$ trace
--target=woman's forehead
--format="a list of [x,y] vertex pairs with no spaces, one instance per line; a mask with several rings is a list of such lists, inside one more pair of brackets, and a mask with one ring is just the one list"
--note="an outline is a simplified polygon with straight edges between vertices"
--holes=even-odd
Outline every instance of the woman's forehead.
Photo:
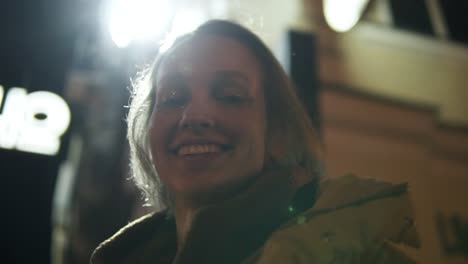
[[187,76],[202,75],[218,72],[228,72],[237,73],[245,76],[250,79],[260,79],[261,70],[256,56],[247,48],[242,44],[236,40],[228,37],[218,36],[197,36],[185,41],[173,49],[169,51],[170,53],[166,55],[158,71],[156,78],[158,80],[167,75],[174,75],[174,74]]

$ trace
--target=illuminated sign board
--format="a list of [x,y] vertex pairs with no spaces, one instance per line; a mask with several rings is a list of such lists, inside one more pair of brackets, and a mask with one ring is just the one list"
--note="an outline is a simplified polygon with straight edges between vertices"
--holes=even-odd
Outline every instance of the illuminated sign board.
[[0,114],[0,148],[7,149],[15,149],[21,151],[35,153],[45,155],[56,155],[60,148],[60,139],[69,126],[71,118],[71,114],[67,103],[59,96],[54,93],[46,91],[36,91],[28,94],[26,89],[18,87],[14,87],[8,90],[6,96],[3,86],[0,85],[0,108],[2,107],[3,97],[5,98],[2,112]]

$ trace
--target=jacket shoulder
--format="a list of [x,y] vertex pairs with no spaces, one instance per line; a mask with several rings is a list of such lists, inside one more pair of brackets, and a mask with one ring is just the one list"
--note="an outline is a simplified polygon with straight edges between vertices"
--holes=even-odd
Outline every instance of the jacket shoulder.
[[272,235],[263,248],[259,263],[384,263],[413,263],[413,261],[399,250],[397,244],[405,244],[412,247],[419,247],[419,239],[414,224],[413,215],[408,186],[406,183],[396,184],[348,175],[343,177],[324,181],[319,189],[318,199],[314,207],[298,216]]
[[100,244],[91,255],[90,264],[116,263],[120,263],[122,259],[127,257],[131,251],[152,238],[156,226],[160,225],[166,218],[164,212],[160,212],[156,213],[152,213],[141,217],[131,222],[117,232],[112,236]]
[[398,197],[402,198],[409,193],[409,188],[407,183],[392,183],[372,178],[368,178],[358,177],[352,174],[349,174],[344,176],[335,178],[330,178],[323,180],[320,184],[318,198],[313,208],[314,210],[323,209],[341,208],[348,206],[362,204],[373,201],[380,200],[385,198]]

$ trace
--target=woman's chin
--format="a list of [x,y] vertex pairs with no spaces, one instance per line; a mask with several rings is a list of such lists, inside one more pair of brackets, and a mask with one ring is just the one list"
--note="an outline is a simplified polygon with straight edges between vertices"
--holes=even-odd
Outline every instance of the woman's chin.
[[189,202],[193,202],[199,204],[209,204],[222,201],[233,197],[242,190],[249,178],[245,177],[241,182],[239,179],[235,179],[235,181],[213,182],[207,182],[203,184],[199,182],[195,184],[191,185],[185,184],[184,186],[180,186],[175,193],[175,197],[178,197]]

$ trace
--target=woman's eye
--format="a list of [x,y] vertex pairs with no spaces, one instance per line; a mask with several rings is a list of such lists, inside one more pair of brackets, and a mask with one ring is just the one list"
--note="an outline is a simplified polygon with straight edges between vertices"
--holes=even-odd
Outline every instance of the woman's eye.
[[220,99],[225,102],[230,103],[240,103],[245,101],[245,98],[241,95],[233,94],[229,94],[231,95],[222,95]]
[[221,81],[216,84],[214,91],[215,97],[222,102],[230,104],[237,104],[242,103],[248,100],[249,98],[247,88],[244,86],[235,82],[225,81]]
[[158,99],[156,104],[157,108],[173,108],[180,107],[185,105],[187,101],[187,97],[179,92],[173,91],[172,91],[167,94],[160,95],[160,99],[159,100]]

